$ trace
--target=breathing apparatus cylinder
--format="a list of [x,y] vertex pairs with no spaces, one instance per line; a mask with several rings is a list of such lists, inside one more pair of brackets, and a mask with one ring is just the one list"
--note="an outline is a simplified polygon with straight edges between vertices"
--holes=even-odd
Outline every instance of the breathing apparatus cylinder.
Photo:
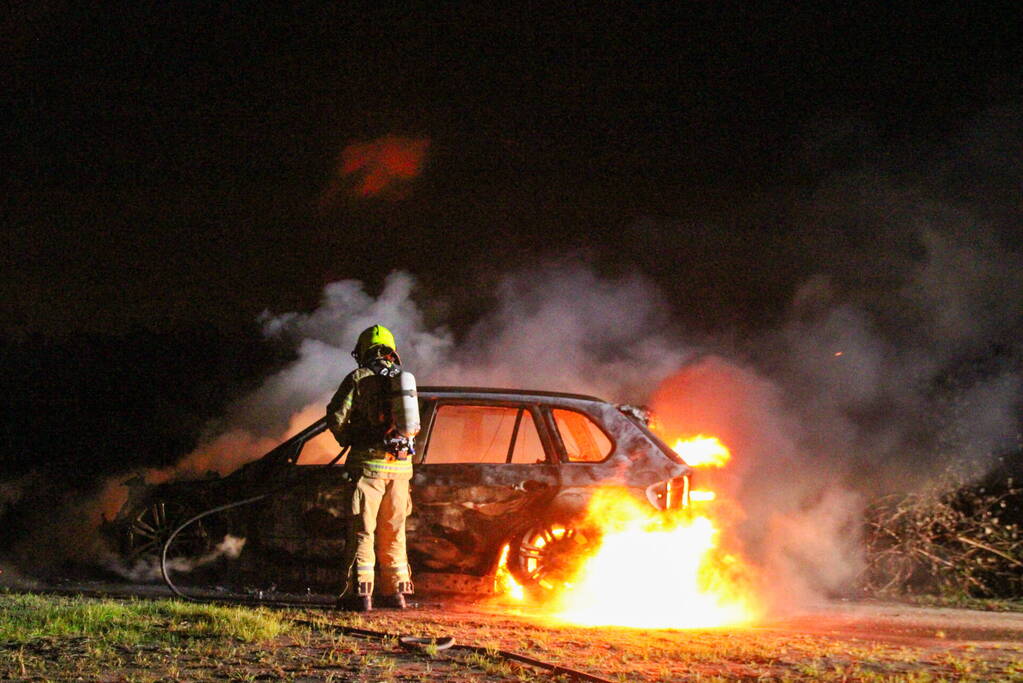
[[411,442],[420,429],[420,416],[416,380],[412,373],[403,370],[389,378],[390,386],[390,409],[394,432],[399,436],[406,438]]

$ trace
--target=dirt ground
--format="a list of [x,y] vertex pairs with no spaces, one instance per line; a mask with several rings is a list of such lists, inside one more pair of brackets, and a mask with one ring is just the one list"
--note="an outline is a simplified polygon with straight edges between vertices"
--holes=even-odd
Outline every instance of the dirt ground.
[[[30,644],[16,649],[0,644],[0,680],[234,680],[481,681],[573,680],[569,674],[558,677],[535,666],[507,661],[497,651],[515,652],[612,681],[802,680],[865,681],[897,680],[928,681],[936,680],[1023,681],[1023,613],[916,607],[892,603],[831,603],[757,625],[740,628],[680,630],[585,627],[564,624],[525,609],[500,604],[424,599],[418,608],[406,611],[380,610],[364,615],[317,609],[285,609],[288,618],[319,622],[319,626],[303,626],[268,643],[210,643],[177,651],[135,648],[108,651],[85,639]],[[485,653],[403,649],[396,638],[365,638],[343,633],[338,627],[353,627],[395,634],[454,638],[456,643],[488,647]]]
[[557,623],[524,610],[507,612],[498,606],[451,605],[417,610],[407,614],[383,613],[364,619],[376,629],[451,634],[456,640],[525,653],[545,660],[613,680],[642,681],[677,681],[725,679],[830,680],[1023,680],[1023,614],[871,603],[833,603],[784,618],[744,628],[681,630],[652,630],[600,627],[581,627]]

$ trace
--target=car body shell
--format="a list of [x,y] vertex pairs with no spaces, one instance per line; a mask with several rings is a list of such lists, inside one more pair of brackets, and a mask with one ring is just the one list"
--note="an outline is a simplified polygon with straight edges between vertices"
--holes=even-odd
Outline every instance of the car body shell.
[[[619,488],[658,509],[671,505],[671,490],[687,489],[692,470],[626,409],[593,397],[575,394],[467,387],[419,387],[422,428],[416,439],[415,472],[412,484],[413,512],[407,523],[408,554],[419,589],[481,594],[491,591],[503,546],[510,545],[513,552],[530,529],[555,523],[569,525],[581,519],[593,494],[602,487]],[[139,549],[131,538],[133,520],[155,505],[171,505],[179,517],[264,492],[274,493],[257,504],[224,512],[202,530],[212,542],[227,532],[247,538],[244,552],[232,572],[250,586],[270,583],[295,589],[330,589],[341,584],[351,483],[343,466],[302,465],[302,450],[327,429],[323,418],[266,454],[226,477],[195,481],[180,481],[151,486],[135,482],[129,502],[106,530],[128,554]],[[544,459],[529,463],[430,463],[430,442],[439,409],[446,405],[507,407],[531,414],[543,449]],[[611,444],[606,458],[599,462],[570,462],[553,413],[554,409],[582,413],[602,430]]]

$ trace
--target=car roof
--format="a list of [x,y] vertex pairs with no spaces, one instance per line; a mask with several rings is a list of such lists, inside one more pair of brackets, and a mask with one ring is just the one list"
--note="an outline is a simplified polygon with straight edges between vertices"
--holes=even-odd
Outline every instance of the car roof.
[[589,395],[560,392],[543,391],[488,387],[447,386],[421,386],[417,388],[419,394],[440,397],[475,398],[497,398],[501,396],[512,396],[517,398],[560,399],[581,400],[602,403],[608,403],[603,399]]

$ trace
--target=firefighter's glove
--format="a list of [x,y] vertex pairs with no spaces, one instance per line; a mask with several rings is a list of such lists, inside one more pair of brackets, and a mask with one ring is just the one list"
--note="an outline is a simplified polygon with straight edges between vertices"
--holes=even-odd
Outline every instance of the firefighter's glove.
[[414,453],[414,444],[408,437],[401,435],[392,435],[385,438],[385,445],[387,451],[394,454],[398,460],[404,460]]

